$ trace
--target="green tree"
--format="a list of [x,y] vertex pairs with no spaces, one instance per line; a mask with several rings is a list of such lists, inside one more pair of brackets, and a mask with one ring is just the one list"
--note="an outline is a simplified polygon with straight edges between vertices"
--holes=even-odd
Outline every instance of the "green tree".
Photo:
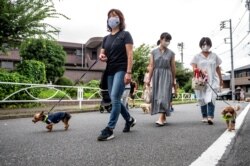
[[6,52],[7,48],[19,47],[21,42],[25,39],[40,36],[46,37],[54,39],[52,34],[58,34],[59,29],[51,25],[44,22],[45,19],[50,18],[56,18],[63,17],[69,20],[69,18],[62,14],[56,12],[54,5],[52,0],[0,0],[0,52]]
[[133,78],[139,85],[143,85],[144,74],[146,73],[146,68],[149,63],[149,55],[152,47],[148,45],[143,44],[136,48],[134,49],[133,54]]
[[192,77],[192,73],[189,69],[185,69],[182,64],[181,62],[176,61],[176,77],[177,83],[178,83],[180,88],[186,87],[185,88],[186,93],[187,91],[191,91],[189,89],[189,86],[191,89],[190,82],[190,81]]
[[62,76],[63,76],[65,70],[64,66],[66,57],[66,54],[61,45],[60,45],[55,41],[50,40],[46,39],[29,39],[24,41],[21,45],[20,50],[20,55],[23,59],[24,60],[36,60],[44,63],[45,64],[47,81],[50,81],[55,82],[56,79]]
[[18,64],[17,69],[18,73],[28,78],[33,82],[31,83],[45,83],[46,81],[46,80],[45,63],[34,60],[24,60],[22,63]]

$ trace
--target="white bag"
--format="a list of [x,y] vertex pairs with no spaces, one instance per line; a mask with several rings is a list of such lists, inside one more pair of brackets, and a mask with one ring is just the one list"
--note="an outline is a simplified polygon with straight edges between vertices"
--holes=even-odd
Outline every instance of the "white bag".
[[152,91],[151,87],[147,86],[146,87],[143,93],[143,100],[147,103],[151,103],[152,97]]
[[200,78],[194,77],[192,79],[192,89],[197,90],[204,90],[206,87],[206,83],[201,80],[198,79]]

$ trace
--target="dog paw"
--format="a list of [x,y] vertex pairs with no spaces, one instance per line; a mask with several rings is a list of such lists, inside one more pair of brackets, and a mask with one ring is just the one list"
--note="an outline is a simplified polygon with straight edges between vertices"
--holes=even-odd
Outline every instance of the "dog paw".
[[69,126],[70,125],[65,125],[65,130],[68,130]]

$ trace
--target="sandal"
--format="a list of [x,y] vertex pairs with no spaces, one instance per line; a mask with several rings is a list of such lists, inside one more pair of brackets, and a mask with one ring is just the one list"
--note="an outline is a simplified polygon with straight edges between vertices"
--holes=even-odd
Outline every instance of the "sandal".
[[160,127],[160,126],[164,126],[165,125],[164,122],[160,122],[159,120],[155,122],[156,125]]

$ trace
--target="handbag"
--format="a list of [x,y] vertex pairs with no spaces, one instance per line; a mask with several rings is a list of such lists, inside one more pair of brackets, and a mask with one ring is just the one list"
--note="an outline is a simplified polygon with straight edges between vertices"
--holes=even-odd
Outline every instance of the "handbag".
[[192,89],[197,90],[201,90],[199,91],[206,89],[206,84],[208,79],[207,75],[202,73],[200,69],[195,69],[194,72],[194,77],[192,79]]
[[143,98],[144,102],[149,103],[151,103],[152,97],[152,90],[150,86],[146,86],[146,87],[143,93]]

